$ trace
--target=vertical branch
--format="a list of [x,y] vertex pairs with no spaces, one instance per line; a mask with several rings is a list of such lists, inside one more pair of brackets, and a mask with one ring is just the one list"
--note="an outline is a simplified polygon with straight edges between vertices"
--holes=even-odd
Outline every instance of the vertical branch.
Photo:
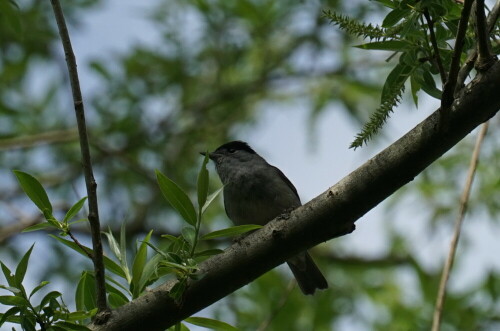
[[477,166],[480,148],[488,129],[488,121],[482,125],[481,130],[478,135],[471,159],[464,189],[460,201],[459,212],[456,220],[454,232],[450,245],[450,249],[441,277],[438,294],[435,307],[432,326],[432,331],[439,331],[440,327],[444,302],[446,295],[446,289],[454,259],[457,247],[463,221],[466,210],[472,184]]
[[476,33],[478,41],[478,48],[477,46],[479,56],[476,67],[479,70],[485,70],[489,68],[493,63],[495,59],[491,52],[489,42],[489,34],[485,16],[485,11],[484,0],[476,0]]
[[79,135],[80,145],[82,156],[82,162],[88,196],[89,210],[88,220],[90,224],[94,254],[93,259],[95,274],[97,293],[97,305],[99,312],[106,312],[108,309],[106,300],[105,283],[105,273],[103,261],[103,252],[100,231],[100,226],[96,190],[97,186],[93,174],[87,131],[86,126],[83,101],[79,83],[76,60],[72,48],[71,43],[64,16],[59,0],[51,0],[51,2],[65,54],[68,69],[74,104]]
[[474,0],[465,0],[461,15],[455,43],[455,47],[450,67],[448,78],[444,86],[442,98],[441,103],[441,110],[447,112],[449,108],[453,103],[455,86],[457,82],[458,75],[460,67],[460,60],[462,51],[469,18]]
[[442,83],[444,84],[445,83],[447,79],[446,72],[444,69],[441,58],[437,41],[434,30],[434,24],[427,8],[425,8],[423,13],[429,27],[430,39],[432,46],[434,50],[434,56],[436,60],[438,67]]
[[[464,66],[460,70],[458,76],[457,83],[455,89],[456,94],[463,86],[466,79],[470,72],[473,68],[478,55],[477,48],[468,56]],[[489,35],[493,30],[500,14],[500,0],[497,0],[490,13],[487,20],[487,29]]]

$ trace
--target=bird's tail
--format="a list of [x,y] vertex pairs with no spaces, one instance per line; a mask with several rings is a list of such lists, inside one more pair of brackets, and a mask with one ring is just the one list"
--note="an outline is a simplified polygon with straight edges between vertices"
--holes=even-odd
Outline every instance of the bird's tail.
[[307,295],[313,295],[316,289],[324,289],[328,288],[328,284],[325,278],[307,251],[295,256],[287,261],[288,264],[292,272],[295,277],[300,288],[303,293]]

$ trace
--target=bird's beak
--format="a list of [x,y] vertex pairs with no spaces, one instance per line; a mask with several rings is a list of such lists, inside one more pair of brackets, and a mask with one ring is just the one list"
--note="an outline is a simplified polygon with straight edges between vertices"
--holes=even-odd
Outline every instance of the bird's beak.
[[[208,154],[209,158],[213,160],[213,153],[208,153]],[[204,156],[207,154],[206,152],[200,152],[201,155]]]

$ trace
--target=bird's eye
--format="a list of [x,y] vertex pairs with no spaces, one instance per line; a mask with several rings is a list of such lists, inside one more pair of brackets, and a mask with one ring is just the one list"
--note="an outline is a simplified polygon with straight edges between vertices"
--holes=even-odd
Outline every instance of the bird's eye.
[[228,149],[228,152],[232,154],[236,152],[236,150],[234,149]]

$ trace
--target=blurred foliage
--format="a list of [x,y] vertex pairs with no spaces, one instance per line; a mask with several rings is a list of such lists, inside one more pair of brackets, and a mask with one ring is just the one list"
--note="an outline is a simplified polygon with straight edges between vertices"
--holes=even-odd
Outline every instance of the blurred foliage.
[[[183,223],[162,198],[155,179],[155,169],[160,169],[195,196],[196,172],[202,160],[198,153],[237,136],[238,131],[255,123],[263,107],[292,108],[297,102],[307,105],[312,132],[319,116],[333,104],[339,105],[357,122],[365,121],[380,102],[383,81],[380,76],[390,71],[382,62],[388,53],[361,52],[351,47],[361,42],[337,30],[323,15],[323,9],[339,12],[364,22],[381,21],[388,12],[374,2],[239,0],[156,0],[147,13],[139,13],[150,26],[154,41],[136,43],[120,53],[107,54],[84,63],[75,49],[80,72],[93,78],[95,86],[83,88],[103,225],[117,231],[124,220],[127,225],[127,239],[144,238],[151,228],[157,233],[181,234]],[[430,325],[439,276],[438,270],[425,265],[405,233],[394,230],[397,216],[392,211],[406,199],[429,214],[429,237],[437,236],[433,229],[440,226],[451,228],[472,148],[472,139],[466,139],[394,197],[387,206],[387,250],[379,256],[352,256],[340,239],[316,249],[318,263],[327,276],[332,289],[310,297],[303,296],[289,282],[290,277],[280,269],[272,271],[218,303],[205,313],[245,330],[332,330],[428,330]],[[0,232],[22,221],[33,224],[37,219],[35,209],[28,205],[10,169],[19,169],[37,176],[49,193],[55,218],[62,219],[73,203],[85,195],[73,112],[64,60],[49,1],[19,0],[16,7],[6,0],[0,0],[0,211]],[[485,270],[481,282],[461,291],[449,291],[442,330],[493,330],[500,327],[499,293],[500,281],[498,271]],[[471,215],[487,215],[488,219],[498,219],[500,208],[498,165],[500,161],[497,119],[492,125],[482,153],[474,190],[470,203]],[[38,236],[50,261],[37,271],[41,280],[66,280],[69,293],[61,292],[70,305],[77,279],[90,282],[90,275],[81,271],[91,266],[56,243]],[[72,37],[85,30],[84,18],[100,11],[105,2],[95,0],[63,1]],[[205,233],[227,225],[221,206],[208,210],[201,231]],[[1,259],[19,259],[24,253],[15,243],[22,237],[13,234],[2,242]],[[416,19],[404,10],[383,21],[383,26],[397,26],[397,18]],[[437,33],[443,42],[450,39],[448,22],[440,22]],[[74,230],[77,236],[88,242],[88,230],[82,226]],[[218,241],[205,249],[226,247],[230,243]],[[410,83],[429,84],[423,78]],[[150,241],[158,245],[161,239],[154,236]],[[68,267],[68,259],[81,268]],[[447,1],[434,2],[449,8]],[[133,239],[127,247],[134,251]]]

